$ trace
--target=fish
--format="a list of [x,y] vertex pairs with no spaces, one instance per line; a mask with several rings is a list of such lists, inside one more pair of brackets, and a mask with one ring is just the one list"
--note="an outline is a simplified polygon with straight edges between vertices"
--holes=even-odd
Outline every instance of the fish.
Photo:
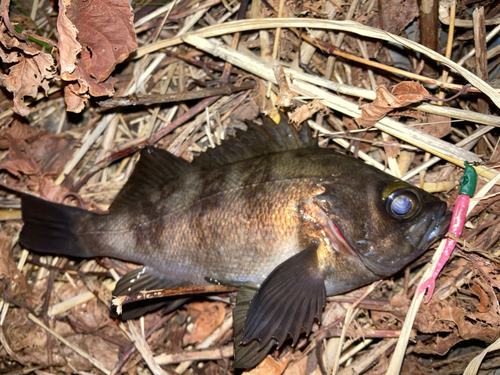
[[[357,159],[332,149],[319,147],[307,126],[296,129],[283,115],[279,124],[266,117],[260,123],[250,122],[246,131],[239,131],[220,145],[197,156],[191,163],[164,150],[149,146],[144,148],[130,177],[105,214],[47,201],[27,194],[22,195],[22,214],[24,225],[20,234],[20,243],[30,250],[81,258],[108,257],[134,262],[144,266],[122,276],[113,292],[114,296],[133,294],[145,290],[216,284],[239,286],[234,312],[235,358],[233,367],[250,368],[259,363],[274,346],[282,347],[289,338],[294,346],[302,332],[309,334],[315,321],[321,322],[326,296],[341,294],[395,274],[424,253],[430,245],[446,233],[451,218],[445,202],[421,189],[381,171]],[[172,309],[183,303],[185,299],[125,305],[121,319],[133,319],[168,303]]]

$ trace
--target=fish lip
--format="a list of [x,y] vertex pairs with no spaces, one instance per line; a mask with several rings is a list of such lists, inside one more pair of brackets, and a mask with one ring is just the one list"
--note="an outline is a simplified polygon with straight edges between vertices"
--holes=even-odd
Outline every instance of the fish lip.
[[436,215],[433,225],[430,226],[425,235],[424,235],[419,247],[423,250],[427,249],[430,245],[440,238],[444,236],[448,231],[450,224],[451,220],[452,212],[446,210],[446,206],[447,205],[443,204]]

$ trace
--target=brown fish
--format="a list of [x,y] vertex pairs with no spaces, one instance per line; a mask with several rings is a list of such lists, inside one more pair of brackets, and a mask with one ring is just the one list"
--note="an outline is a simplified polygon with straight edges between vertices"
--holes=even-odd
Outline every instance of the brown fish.
[[[446,232],[450,220],[445,203],[422,190],[382,172],[358,160],[329,149],[317,147],[307,128],[297,131],[284,121],[278,125],[266,118],[263,125],[249,124],[249,129],[189,163],[162,150],[149,147],[144,149],[133,173],[105,215],[42,200],[28,195],[22,196],[23,229],[20,236],[21,243],[31,250],[81,257],[109,256],[140,263],[146,266],[122,277],[113,294],[124,295],[148,289],[171,288],[183,285],[204,285],[210,282],[241,285],[234,314],[235,330],[235,367],[252,367],[262,359],[273,345],[281,345],[290,334],[295,345],[302,329],[309,333],[315,318],[320,321],[326,295],[340,294],[394,274],[423,253],[429,245]],[[138,317],[159,304],[137,305],[124,313],[124,318]]]

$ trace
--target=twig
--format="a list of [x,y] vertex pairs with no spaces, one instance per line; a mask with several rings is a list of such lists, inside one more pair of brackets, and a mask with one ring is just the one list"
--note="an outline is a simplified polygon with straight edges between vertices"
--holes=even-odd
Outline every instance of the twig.
[[198,361],[217,360],[225,358],[231,358],[234,354],[234,350],[233,345],[229,345],[219,349],[202,350],[184,351],[180,353],[172,354],[161,354],[154,357],[156,362],[161,365],[165,365],[183,362],[186,361],[192,361],[190,362]]
[[97,368],[106,374],[110,375],[110,371],[100,362],[90,355],[81,349],[73,345],[64,338],[48,327],[36,317],[29,312],[28,318],[51,334],[60,341],[67,346],[72,350],[82,357],[86,359],[90,362]]
[[149,95],[133,94],[123,97],[115,97],[98,103],[100,106],[106,108],[110,108],[122,106],[148,105],[184,101],[223,95],[229,95],[236,92],[253,89],[255,86],[255,82],[249,81],[238,86],[234,85],[228,85],[221,87],[209,89],[205,89],[181,93],[158,95]]
[[[209,347],[219,340],[225,335],[228,330],[232,328],[233,324],[232,314],[222,323],[222,325],[215,330],[205,341],[196,346],[196,349],[204,349]],[[185,372],[191,365],[194,361],[189,360],[181,363],[175,370],[177,373],[181,374]]]
[[153,373],[155,375],[167,375],[155,360],[151,351],[148,344],[143,336],[139,332],[135,326],[133,321],[129,319],[128,323],[128,327],[133,338],[137,349],[141,354],[143,358],[147,363],[149,368]]

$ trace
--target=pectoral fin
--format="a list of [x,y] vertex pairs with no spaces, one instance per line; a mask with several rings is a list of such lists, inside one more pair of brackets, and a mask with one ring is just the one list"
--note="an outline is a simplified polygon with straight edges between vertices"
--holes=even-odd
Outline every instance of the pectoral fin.
[[272,339],[263,347],[261,349],[259,341],[253,341],[245,345],[240,345],[243,334],[243,329],[250,302],[258,289],[258,285],[251,283],[244,283],[240,288],[237,295],[236,304],[233,310],[234,338],[234,355],[235,359],[233,365],[236,368],[250,368],[255,366],[262,361],[264,357],[268,354],[272,347],[277,344],[276,340]]
[[244,327],[241,345],[251,344],[251,340],[258,340],[260,344],[259,348],[263,348],[272,339],[276,339],[277,345],[282,345],[289,333],[293,339],[293,346],[297,342],[302,327],[309,334],[315,318],[320,321],[326,297],[326,293],[323,274],[319,266],[317,250],[319,245],[313,244],[308,248],[290,258],[275,268],[264,281],[260,289],[251,300]]

